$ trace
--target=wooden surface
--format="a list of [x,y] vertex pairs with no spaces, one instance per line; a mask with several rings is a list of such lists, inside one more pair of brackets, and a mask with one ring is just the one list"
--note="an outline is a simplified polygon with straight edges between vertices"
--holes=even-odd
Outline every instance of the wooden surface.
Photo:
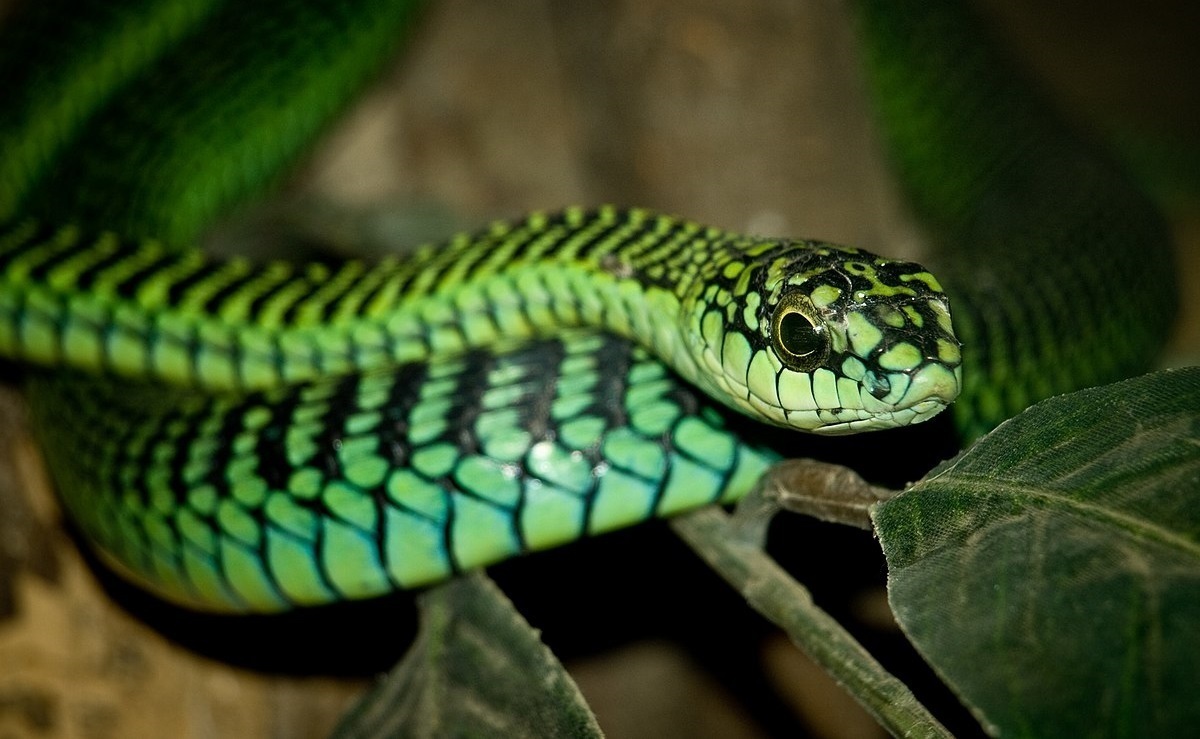
[[[918,252],[919,240],[890,184],[859,91],[852,40],[842,6],[835,2],[727,2],[723,0],[558,3],[542,0],[491,3],[449,0],[436,4],[409,51],[322,145],[288,189],[295,198],[326,198],[350,207],[449,208],[468,223],[572,203],[611,202],[649,206],[735,229],[828,238],[898,255]],[[177,619],[168,612],[150,627],[103,590],[63,527],[14,390],[0,393],[0,737],[323,737],[367,679],[275,674],[238,666],[179,645]],[[1019,46],[1075,109],[1094,116],[1143,104],[1158,120],[1199,119],[1195,84],[1176,69],[1183,50],[1176,15],[1141,30],[1127,17],[1106,25],[1093,5],[1080,3],[1048,24],[1032,0],[1014,4],[989,1]],[[766,730],[668,642],[619,644],[573,663],[573,670],[612,736],[759,736]],[[873,730],[784,644],[765,648],[764,668],[801,725],[821,736],[871,736]],[[1171,213],[1183,240],[1181,268],[1193,285],[1200,280],[1200,208],[1176,202]],[[1200,354],[1200,312],[1193,297],[1174,350],[1176,357]],[[1156,82],[1148,84],[1130,70],[1143,57]]]

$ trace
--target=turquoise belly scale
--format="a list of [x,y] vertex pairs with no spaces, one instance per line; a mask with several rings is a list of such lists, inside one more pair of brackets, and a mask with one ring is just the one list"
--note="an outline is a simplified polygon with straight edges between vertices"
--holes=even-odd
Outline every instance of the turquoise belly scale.
[[62,447],[47,447],[67,505],[81,525],[118,566],[173,600],[212,608],[267,610],[370,596],[434,582],[458,572],[645,520],[740,496],[747,491],[774,455],[727,432],[719,415],[645,352],[603,334],[585,333],[538,341],[507,353],[469,352],[453,361],[345,376],[336,382],[297,386],[231,399],[182,393],[165,403],[159,386],[120,387],[58,375],[45,379],[57,392],[34,391],[37,417],[58,423],[72,418],[72,439]]

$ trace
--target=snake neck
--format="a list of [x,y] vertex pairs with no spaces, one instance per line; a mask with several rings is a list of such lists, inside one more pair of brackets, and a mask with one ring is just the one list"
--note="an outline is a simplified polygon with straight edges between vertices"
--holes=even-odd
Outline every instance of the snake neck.
[[87,235],[73,229],[45,230],[32,223],[19,224],[0,235],[0,353],[44,365],[65,364],[89,371],[148,378],[212,390],[252,390],[342,372],[460,352],[473,347],[527,339],[572,326],[591,326],[640,341],[690,379],[699,375],[696,363],[687,359],[689,317],[706,281],[737,259],[736,239],[718,230],[642,211],[604,208],[533,216],[418,250],[408,258],[305,265],[212,260],[197,252],[177,253],[157,243]]
[[499,349],[580,326],[634,340],[714,399],[731,408],[776,425],[836,434],[871,424],[896,425],[896,413],[936,412],[957,393],[958,355],[940,287],[919,265],[885,259],[851,248],[811,241],[748,238],[649,212],[609,208],[536,215],[418,250],[408,258],[304,265],[223,261],[105,235],[91,239],[70,228],[44,232],[31,222],[0,234],[0,354],[25,361],[160,381],[212,391],[249,391],[403,363],[457,356],[479,346]]

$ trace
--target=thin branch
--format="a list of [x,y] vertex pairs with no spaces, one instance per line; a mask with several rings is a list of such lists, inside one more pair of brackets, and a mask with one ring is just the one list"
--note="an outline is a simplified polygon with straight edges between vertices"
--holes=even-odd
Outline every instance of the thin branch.
[[675,518],[670,522],[675,531],[716,571],[739,591],[753,608],[786,631],[792,640],[844,687],[894,736],[948,738],[952,736],[915,697],[905,684],[890,674],[834,619],[814,604],[808,591],[792,578],[759,547],[745,538],[745,531],[739,531],[728,514],[716,508],[710,507]]

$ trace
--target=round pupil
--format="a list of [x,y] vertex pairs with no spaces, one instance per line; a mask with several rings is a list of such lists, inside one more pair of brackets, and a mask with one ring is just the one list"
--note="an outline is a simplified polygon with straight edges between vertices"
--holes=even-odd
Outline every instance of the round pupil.
[[818,351],[822,348],[822,339],[817,330],[804,315],[798,312],[792,312],[782,316],[780,323],[780,340],[783,347],[789,352],[798,357],[803,357]]

